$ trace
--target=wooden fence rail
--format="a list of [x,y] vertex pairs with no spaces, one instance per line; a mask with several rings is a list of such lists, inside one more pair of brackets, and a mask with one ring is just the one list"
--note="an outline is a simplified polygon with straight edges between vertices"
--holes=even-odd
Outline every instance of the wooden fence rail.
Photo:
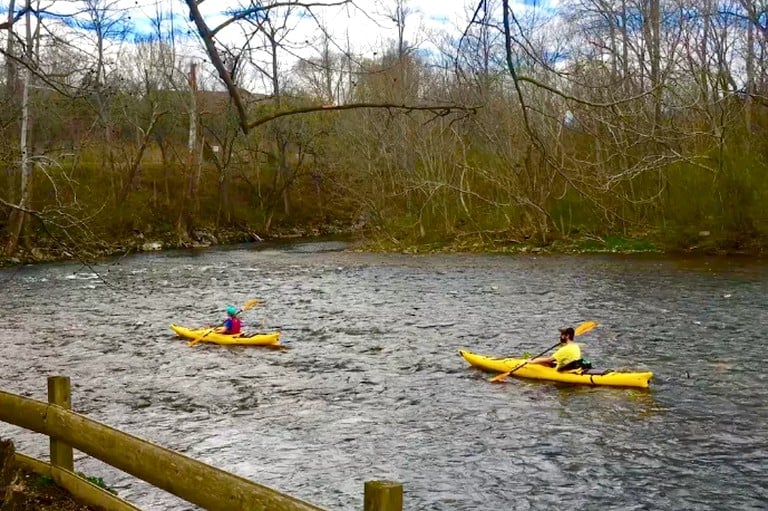
[[[68,377],[54,376],[48,378],[48,403],[0,391],[0,420],[48,436],[50,440],[50,464],[48,468],[39,466],[45,462],[21,456],[28,465],[36,465],[37,471],[49,470],[53,479],[75,496],[86,500],[103,499],[93,504],[115,510],[137,509],[128,503],[125,508],[105,491],[102,497],[94,496],[94,485],[82,484],[85,480],[74,474],[73,448],[89,455],[200,507],[212,511],[322,511],[322,508],[235,475],[87,418],[70,410],[71,406],[70,381]],[[401,484],[388,481],[367,481],[364,486],[364,511],[403,511],[403,490]]]

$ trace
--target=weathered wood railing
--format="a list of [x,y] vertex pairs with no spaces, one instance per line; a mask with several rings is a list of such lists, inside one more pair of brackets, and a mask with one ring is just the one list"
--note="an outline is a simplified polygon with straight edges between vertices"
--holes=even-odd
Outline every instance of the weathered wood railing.
[[[0,420],[48,436],[50,440],[50,464],[22,455],[17,455],[17,459],[37,472],[48,474],[61,486],[86,503],[112,511],[136,511],[136,507],[92,484],[74,473],[74,448],[200,507],[209,510],[322,511],[322,508],[256,483],[89,419],[70,410],[71,406],[70,381],[68,377],[54,376],[48,378],[48,403],[0,391]],[[401,484],[388,481],[367,481],[364,486],[364,511],[403,511],[403,489]]]

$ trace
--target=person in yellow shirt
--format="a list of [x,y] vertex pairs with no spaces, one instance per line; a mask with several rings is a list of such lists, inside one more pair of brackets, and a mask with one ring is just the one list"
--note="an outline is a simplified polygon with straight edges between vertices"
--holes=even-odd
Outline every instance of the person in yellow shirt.
[[575,331],[572,327],[560,329],[560,346],[551,357],[540,357],[529,361],[528,364],[538,364],[556,368],[559,371],[567,371],[582,368],[582,358],[580,345],[574,342]]

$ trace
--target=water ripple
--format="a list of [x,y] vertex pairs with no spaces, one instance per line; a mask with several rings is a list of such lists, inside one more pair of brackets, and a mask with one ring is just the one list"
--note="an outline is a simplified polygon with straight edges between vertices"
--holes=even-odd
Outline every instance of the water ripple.
[[[384,477],[405,483],[406,509],[455,511],[500,508],[531,510],[573,507],[625,510],[764,509],[768,498],[768,394],[760,327],[768,323],[768,266],[739,260],[601,257],[400,256],[339,252],[340,244],[304,243],[257,250],[249,246],[195,252],[173,251],[122,258],[96,267],[98,273],[75,263],[42,265],[0,272],[0,348],[2,389],[45,400],[45,376],[62,373],[73,378],[73,408],[105,423],[331,509],[361,509],[363,481]],[[578,387],[514,380],[504,385],[489,385],[486,375],[468,368],[456,353],[460,347],[504,356],[538,351],[551,344],[558,327],[591,318],[602,326],[580,340],[589,357],[601,366],[651,369],[657,374],[651,391]],[[257,297],[266,305],[243,314],[247,328],[280,329],[288,351],[206,345],[189,348],[168,330],[171,322],[203,327],[220,321],[223,307]],[[100,477],[140,507],[161,511],[195,508],[78,452],[77,469]],[[46,459],[47,444],[38,436],[1,424],[0,435],[13,437],[20,450]]]

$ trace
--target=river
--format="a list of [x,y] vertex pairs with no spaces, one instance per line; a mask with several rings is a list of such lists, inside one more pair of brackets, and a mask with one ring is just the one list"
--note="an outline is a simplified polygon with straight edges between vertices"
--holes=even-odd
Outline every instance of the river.
[[[281,245],[259,244],[195,251],[173,251],[134,255],[89,266],[78,263],[43,264],[0,271],[0,389],[45,400],[47,375],[71,376],[74,409],[96,420],[329,509],[362,510],[363,482],[375,478],[403,482],[407,510],[551,509],[555,508],[681,510],[767,509],[768,503],[768,382],[763,328],[768,327],[768,263],[740,259],[597,256],[380,255],[347,251],[342,242],[305,242]],[[495,356],[539,352],[557,341],[558,327],[595,319],[602,326],[577,339],[596,367],[648,369],[656,373],[649,390],[573,387],[510,378],[505,384],[488,384],[488,375],[469,368],[457,353],[460,347]],[[242,313],[245,327],[281,331],[287,351],[202,344],[190,348],[170,332],[169,323],[197,326],[221,321],[226,304],[241,305],[250,298],[263,299],[264,306]],[[196,507],[77,452],[76,469],[102,478],[122,496],[146,510],[182,510]],[[0,437],[13,438],[18,450],[47,460],[46,439],[0,422]]]

